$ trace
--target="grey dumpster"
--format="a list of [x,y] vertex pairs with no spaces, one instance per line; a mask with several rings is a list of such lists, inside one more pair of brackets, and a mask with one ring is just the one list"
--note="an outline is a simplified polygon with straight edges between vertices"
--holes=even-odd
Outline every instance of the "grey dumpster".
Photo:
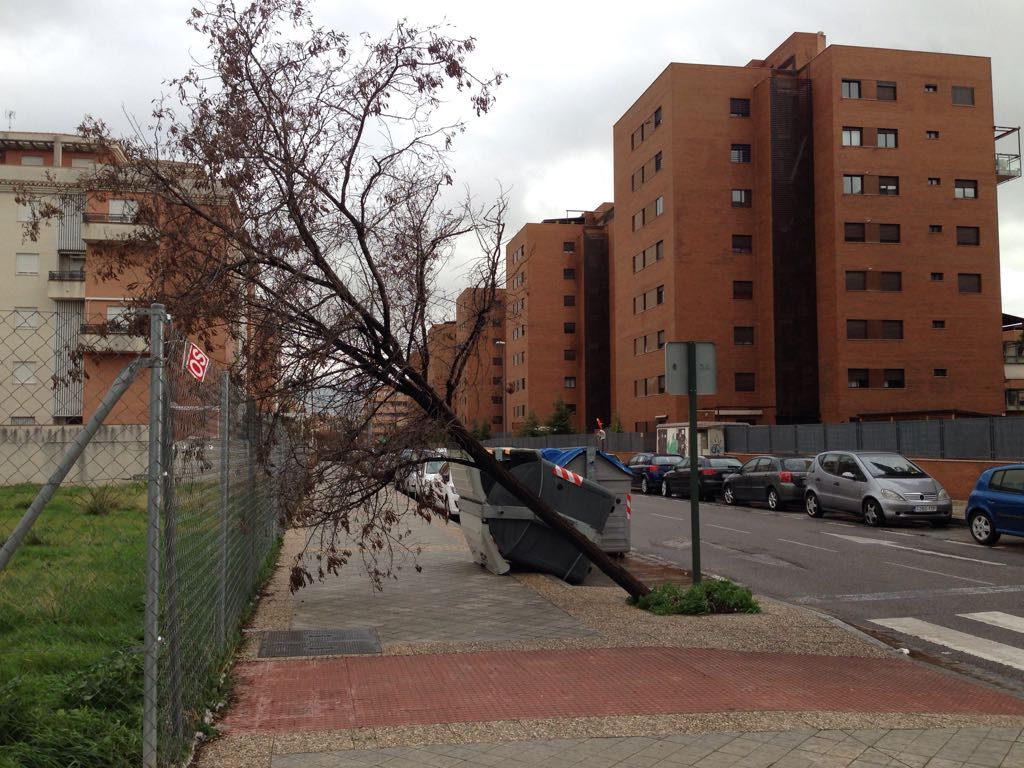
[[[475,560],[496,573],[508,572],[508,562],[556,575],[570,583],[580,583],[592,567],[590,563],[575,547],[552,530],[488,475],[467,467],[452,474],[459,493],[463,530]],[[495,457],[504,464],[515,477],[571,522],[582,533],[592,541],[598,541],[615,504],[615,495],[596,483],[580,478],[579,484],[556,476],[554,464],[543,459],[537,450],[495,449]]]
[[607,522],[599,541],[602,550],[610,554],[627,554],[631,549],[630,519],[627,514],[627,498],[631,490],[632,472],[614,455],[589,446],[564,449],[556,448],[542,449],[541,454],[545,459],[598,483],[615,495],[615,507]]

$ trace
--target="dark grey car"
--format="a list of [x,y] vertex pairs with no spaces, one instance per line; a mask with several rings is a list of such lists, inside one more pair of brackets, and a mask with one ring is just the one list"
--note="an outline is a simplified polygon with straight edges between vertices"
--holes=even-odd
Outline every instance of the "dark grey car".
[[738,472],[725,478],[722,493],[724,502],[729,505],[739,502],[765,502],[771,510],[776,510],[788,503],[798,503],[803,502],[806,477],[813,459],[794,457],[783,457],[766,455],[753,457],[742,466]]
[[826,510],[861,514],[868,525],[879,526],[897,520],[924,520],[936,527],[945,527],[951,521],[952,503],[949,495],[941,485],[910,460],[898,453],[875,451],[828,451],[816,455],[808,475],[805,496],[805,509],[810,517],[820,517]]

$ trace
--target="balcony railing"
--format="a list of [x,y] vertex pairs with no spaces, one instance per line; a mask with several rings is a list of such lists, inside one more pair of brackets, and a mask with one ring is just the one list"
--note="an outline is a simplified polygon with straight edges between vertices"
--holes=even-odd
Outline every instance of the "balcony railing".
[[84,269],[61,270],[49,271],[49,281],[73,282],[84,281],[85,277],[85,270]]
[[134,224],[137,217],[135,212],[118,214],[85,212],[83,216],[84,223],[109,223]]
[[1000,183],[1021,177],[1021,156],[1009,154],[996,154],[996,172],[998,184]]
[[994,138],[998,152],[995,157],[995,164],[997,185],[1021,177],[1021,154],[1020,127],[994,126]]

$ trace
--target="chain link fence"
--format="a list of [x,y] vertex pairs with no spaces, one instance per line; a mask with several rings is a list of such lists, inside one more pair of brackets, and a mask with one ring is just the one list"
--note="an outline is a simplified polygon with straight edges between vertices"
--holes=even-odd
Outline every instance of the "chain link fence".
[[306,442],[301,419],[275,420],[255,404],[221,366],[211,362],[201,383],[182,367],[187,343],[162,327],[162,311],[137,323],[100,326],[86,324],[72,312],[0,311],[0,766],[173,766],[187,761],[222,673],[237,642],[241,623],[280,540],[284,486],[302,476]]

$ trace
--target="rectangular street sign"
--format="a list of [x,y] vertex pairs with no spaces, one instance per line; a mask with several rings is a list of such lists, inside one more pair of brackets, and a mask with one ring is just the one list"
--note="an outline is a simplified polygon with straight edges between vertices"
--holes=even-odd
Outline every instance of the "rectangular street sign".
[[697,366],[697,395],[716,394],[716,363],[715,346],[713,342],[687,342],[668,342],[665,347],[666,392],[673,395],[688,395],[687,364],[687,347],[691,344],[696,344]]

